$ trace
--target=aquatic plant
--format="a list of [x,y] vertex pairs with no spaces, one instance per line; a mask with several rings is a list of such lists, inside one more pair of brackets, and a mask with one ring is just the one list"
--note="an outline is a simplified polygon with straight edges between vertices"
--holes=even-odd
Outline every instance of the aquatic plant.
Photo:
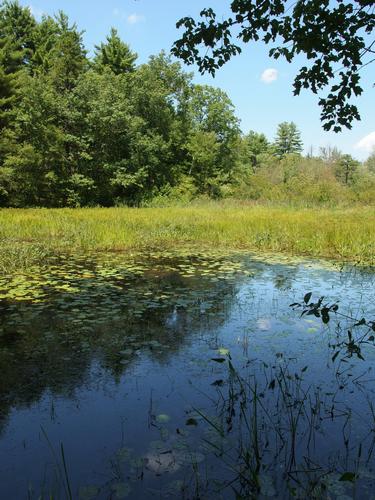
[[9,273],[28,268],[35,264],[44,264],[56,254],[66,254],[70,255],[111,251],[130,253],[139,250],[170,249],[205,250],[209,251],[213,248],[236,249],[324,257],[368,265],[374,264],[375,246],[375,210],[371,208],[358,208],[342,210],[307,209],[301,210],[283,207],[270,207],[218,204],[202,206],[140,209],[121,208],[65,209],[1,210],[0,215],[0,272]]

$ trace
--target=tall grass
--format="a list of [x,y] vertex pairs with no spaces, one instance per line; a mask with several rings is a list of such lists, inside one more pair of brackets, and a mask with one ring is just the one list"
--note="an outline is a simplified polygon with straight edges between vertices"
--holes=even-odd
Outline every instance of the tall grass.
[[202,206],[159,208],[97,208],[75,209],[4,209],[0,211],[0,270],[7,271],[45,261],[48,255],[58,252],[119,251],[130,249],[140,249],[174,247],[179,245],[210,248],[245,249],[258,251],[286,252],[291,254],[359,261],[364,264],[373,264],[375,252],[375,208],[332,209],[299,209],[284,207],[270,207],[238,205],[226,205],[218,203]]

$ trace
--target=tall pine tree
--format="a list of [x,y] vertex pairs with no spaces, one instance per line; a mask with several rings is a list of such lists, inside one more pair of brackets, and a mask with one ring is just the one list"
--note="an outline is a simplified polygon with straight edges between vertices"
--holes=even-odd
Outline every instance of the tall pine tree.
[[88,67],[88,62],[86,56],[86,51],[83,46],[82,33],[78,31],[76,25],[69,26],[69,22],[68,18],[61,10],[56,18],[58,26],[58,36],[56,42],[49,54],[49,65],[50,69],[49,74],[52,82],[56,89],[60,91],[69,91],[73,89],[79,77]]
[[0,38],[5,38],[13,44],[13,50],[22,51],[22,58],[18,58],[18,64],[28,67],[35,49],[34,42],[34,31],[37,24],[28,7],[21,6],[18,1],[5,1],[0,7]]
[[303,145],[300,133],[295,123],[291,122],[281,122],[278,126],[275,142],[275,150],[278,156],[283,156],[292,153],[302,153]]
[[121,40],[116,29],[112,28],[110,33],[107,37],[107,42],[95,47],[96,51],[94,62],[94,66],[99,72],[106,68],[108,68],[117,75],[134,71],[135,67],[135,62],[137,58],[137,54],[131,51],[130,47]]

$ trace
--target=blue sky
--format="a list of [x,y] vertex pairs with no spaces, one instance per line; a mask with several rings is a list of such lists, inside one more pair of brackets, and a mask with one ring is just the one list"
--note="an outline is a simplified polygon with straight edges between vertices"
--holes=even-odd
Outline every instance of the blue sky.
[[[375,63],[362,70],[362,85],[365,93],[356,100],[362,119],[354,124],[353,128],[338,134],[324,132],[319,121],[320,110],[317,104],[319,98],[307,91],[297,98],[292,95],[292,83],[297,70],[303,62],[302,58],[290,64],[280,60],[276,61],[268,57],[268,49],[260,43],[244,46],[243,53],[232,60],[218,72],[214,80],[209,76],[200,76],[195,67],[187,67],[188,71],[195,71],[195,82],[218,86],[227,92],[234,104],[244,132],[251,130],[262,132],[270,139],[274,138],[278,122],[294,120],[301,132],[306,152],[312,145],[314,153],[318,153],[320,146],[336,146],[342,151],[362,160],[366,158],[375,142],[375,90],[372,85],[375,80]],[[230,0],[215,1],[203,0],[113,0],[22,0],[21,4],[29,6],[37,19],[44,13],[51,15],[62,9],[85,33],[84,38],[86,47],[91,53],[95,45],[104,40],[112,26],[118,29],[120,36],[139,54],[139,62],[146,62],[149,56],[164,50],[169,51],[179,34],[175,26],[177,20],[188,15],[196,18],[203,7],[214,6],[218,13],[225,13],[224,9]]]

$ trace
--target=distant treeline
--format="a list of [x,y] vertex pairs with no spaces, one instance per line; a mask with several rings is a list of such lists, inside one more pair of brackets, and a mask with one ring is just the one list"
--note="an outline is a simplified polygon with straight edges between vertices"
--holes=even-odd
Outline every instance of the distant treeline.
[[14,1],[0,3],[0,206],[20,207],[37,206],[49,207],[135,205],[173,201],[188,201],[196,197],[232,197],[275,202],[294,200],[299,203],[371,203],[375,197],[375,158],[374,153],[364,165],[330,147],[317,157],[303,158],[299,131],[294,123],[281,123],[271,144],[264,135],[253,132],[243,136],[233,105],[224,91],[213,87],[193,84],[191,74],[184,71],[164,53],[150,57],[148,64],[136,65],[137,56],[113,28],[105,41],[96,47],[94,58],[89,58],[83,45],[82,34],[62,11],[54,17],[45,16],[38,23],[29,10]]

